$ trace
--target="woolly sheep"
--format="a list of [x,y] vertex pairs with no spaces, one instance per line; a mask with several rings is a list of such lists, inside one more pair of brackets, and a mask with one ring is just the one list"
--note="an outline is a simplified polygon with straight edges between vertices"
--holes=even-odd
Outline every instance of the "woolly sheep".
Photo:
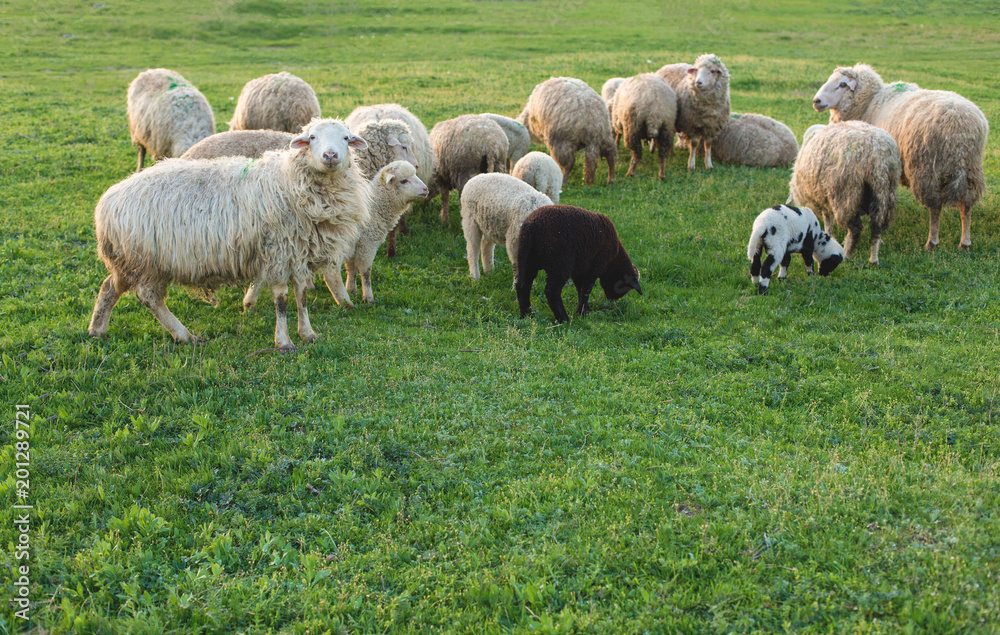
[[665,176],[665,160],[674,143],[674,124],[676,117],[676,95],[668,83],[656,74],[645,73],[627,79],[621,83],[610,104],[612,125],[616,138],[623,137],[626,146],[631,152],[631,161],[625,177],[633,176],[642,156],[643,139],[657,140],[659,167],[658,178],[662,180]]
[[860,120],[884,129],[892,135],[898,147],[902,163],[901,184],[911,189],[916,200],[929,209],[930,225],[926,249],[933,250],[938,244],[941,207],[958,206],[962,222],[961,249],[971,247],[971,209],[984,193],[985,185],[982,163],[989,129],[988,120],[975,104],[954,92],[922,89],[916,85],[900,82],[885,85],[880,76],[867,64],[858,64],[853,67],[838,67],[816,94],[812,104],[818,112],[830,110],[830,123],[849,120]]
[[137,171],[142,171],[147,151],[156,158],[178,157],[199,141],[215,133],[215,123],[212,109],[204,95],[182,76],[174,71],[162,68],[144,70],[130,83],[127,94],[127,113],[131,140],[138,148]]
[[110,273],[101,286],[89,327],[90,336],[105,336],[113,307],[121,295],[131,289],[177,342],[190,342],[195,339],[168,309],[163,301],[170,283],[209,288],[243,281],[272,288],[276,311],[275,344],[282,349],[292,348],[286,321],[289,280],[293,285],[298,311],[298,332],[305,342],[318,338],[309,322],[305,294],[312,285],[312,270],[338,261],[358,236],[361,224],[368,218],[368,185],[350,159],[348,147],[363,148],[365,141],[353,135],[339,120],[314,120],[292,141],[289,150],[267,153],[257,160],[235,157],[193,161],[175,159],[164,161],[109,188],[96,205],[95,218],[98,252]]
[[521,318],[525,317],[530,310],[530,293],[533,282],[541,269],[547,272],[545,296],[557,322],[567,322],[569,318],[561,298],[561,291],[571,277],[578,292],[577,315],[585,315],[589,310],[589,296],[598,278],[608,300],[618,300],[632,288],[642,295],[638,271],[631,261],[620,240],[613,224],[607,216],[564,204],[539,207],[525,218],[518,237],[516,290]]
[[806,142],[810,139],[817,133],[821,130],[826,129],[826,124],[815,124],[810,126],[809,126],[803,134],[802,139],[802,143],[800,149],[805,146]]
[[575,163],[575,154],[579,149],[584,149],[584,180],[586,185],[593,185],[599,158],[604,157],[608,166],[608,184],[615,182],[615,161],[618,151],[612,131],[607,106],[603,99],[582,80],[565,77],[557,77],[538,84],[533,90],[524,109],[517,119],[528,131],[532,139],[545,144],[550,154],[561,167],[563,174],[563,184],[567,182]]
[[549,197],[553,203],[558,203],[562,187],[562,173],[557,163],[548,155],[542,152],[534,151],[528,153],[517,162],[512,171],[512,175],[530,185],[535,189]]
[[420,165],[411,151],[413,140],[409,127],[401,121],[395,120],[389,120],[380,122],[367,122],[350,129],[353,133],[367,141],[367,149],[355,151],[355,157],[365,178],[371,180],[384,167],[395,161],[406,161],[417,169]]
[[610,102],[616,93],[621,84],[625,81],[626,78],[621,77],[609,78],[603,85],[601,92],[602,99],[604,99],[605,103],[609,105],[609,111],[610,109]]
[[[793,253],[802,253],[808,275],[813,275],[813,259],[820,263],[819,275],[826,276],[836,268],[844,258],[844,251],[836,239],[821,230],[819,222],[811,209],[782,205],[777,205],[761,212],[754,222],[747,250],[747,256],[751,263],[750,277],[753,283],[758,286],[758,293],[763,294],[767,292],[775,263],[780,263],[778,279],[787,278],[787,269]],[[768,255],[765,261],[761,264],[761,254],[766,250]]]
[[238,156],[253,158],[260,158],[265,152],[287,148],[295,135],[284,132],[268,130],[240,130],[217,133],[203,139],[187,150],[180,158],[189,160],[198,159],[209,159],[221,157]]
[[406,161],[395,161],[381,168],[371,181],[372,200],[369,219],[363,223],[358,239],[345,255],[347,275],[346,289],[341,278],[339,262],[322,271],[328,287],[339,305],[354,308],[347,292],[355,293],[359,272],[363,291],[363,300],[368,303],[374,303],[371,281],[372,264],[379,247],[402,215],[414,200],[427,196],[428,188],[416,175],[416,170],[412,164]]
[[449,224],[449,200],[450,190],[455,189],[461,193],[469,179],[480,173],[505,172],[508,149],[507,138],[502,128],[489,118],[478,115],[462,115],[439,123],[432,128],[430,135],[435,157],[434,176],[434,187],[441,194],[442,204],[440,217],[442,224]]
[[530,136],[524,126],[519,123],[514,119],[501,115],[490,113],[482,113],[482,116],[490,118],[502,128],[508,139],[507,171],[512,169],[514,164],[524,156],[530,150]]
[[711,152],[713,141],[729,121],[730,109],[729,84],[729,71],[716,55],[706,54],[697,58],[694,65],[680,64],[666,65],[657,71],[673,88],[677,96],[677,115],[675,130],[687,137],[690,154],[688,165],[689,170],[695,169],[696,159],[699,150],[704,153],[706,169],[712,169]]
[[505,174],[493,173],[476,175],[469,181],[461,194],[461,212],[463,232],[466,240],[467,256],[471,278],[478,280],[480,276],[479,263],[481,259],[483,274],[489,274],[493,266],[495,244],[503,244],[514,269],[515,279],[517,272],[516,256],[519,231],[525,217],[540,206],[553,204],[551,199],[516,177]]
[[831,232],[834,223],[849,230],[843,246],[847,257],[851,256],[862,229],[862,216],[868,214],[871,234],[870,263],[877,265],[882,232],[887,229],[895,214],[897,189],[901,173],[901,161],[896,143],[888,132],[860,121],[850,121],[830,125],[815,133],[799,154],[790,184],[790,199],[798,205],[813,209],[823,217],[826,231]]
[[715,158],[722,163],[752,167],[777,168],[789,168],[794,164],[798,150],[798,144],[794,133],[784,124],[772,118],[763,115],[750,113],[744,114],[732,113],[729,121],[712,143]]
[[273,130],[296,133],[313,119],[320,117],[320,106],[315,93],[309,84],[286,71],[250,80],[243,88],[238,98],[232,119],[229,123],[231,130]]

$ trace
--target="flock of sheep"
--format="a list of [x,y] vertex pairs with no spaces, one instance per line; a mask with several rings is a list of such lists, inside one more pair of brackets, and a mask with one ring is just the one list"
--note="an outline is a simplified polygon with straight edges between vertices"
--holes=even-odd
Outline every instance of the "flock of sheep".
[[[388,239],[388,254],[394,255],[397,230],[405,232],[404,215],[415,200],[441,194],[441,221],[447,224],[450,190],[459,191],[470,276],[491,272],[495,244],[503,244],[511,260],[522,316],[529,310],[530,287],[539,269],[548,271],[546,295],[557,321],[568,320],[559,292],[571,277],[579,290],[578,315],[587,312],[589,292],[598,280],[610,300],[640,288],[638,274],[607,217],[557,202],[580,149],[584,151],[584,182],[593,185],[599,159],[605,159],[611,184],[620,142],[632,153],[627,176],[634,175],[646,142],[659,158],[659,179],[664,179],[664,159],[678,147],[689,150],[688,168],[693,170],[700,155],[710,170],[713,156],[726,163],[765,167],[794,167],[787,204],[767,209],[756,218],[748,247],[752,281],[765,293],[775,265],[784,278],[792,253],[801,253],[811,274],[814,258],[825,276],[854,249],[866,214],[871,228],[871,262],[877,264],[881,236],[895,215],[897,185],[906,185],[930,212],[929,250],[939,244],[938,225],[941,207],[958,206],[962,220],[961,248],[971,246],[971,210],[985,190],[982,163],[988,131],[987,119],[973,103],[952,92],[922,89],[902,82],[887,84],[867,64],[837,68],[812,101],[817,112],[831,111],[830,125],[809,128],[800,147],[788,126],[763,115],[730,113],[729,72],[717,55],[703,55],[692,64],[668,64],[656,72],[608,80],[599,94],[578,78],[556,77],[536,85],[517,120],[495,114],[465,115],[437,123],[430,131],[403,105],[385,104],[358,107],[344,120],[322,119],[316,94],[306,82],[284,71],[250,81],[241,91],[228,132],[215,134],[213,111],[204,96],[177,72],[155,68],[139,74],[128,88],[127,105],[130,134],[138,149],[137,173],[108,189],[95,207],[97,249],[110,274],[101,286],[89,328],[92,337],[106,334],[112,309],[123,292],[132,291],[179,343],[195,339],[164,304],[167,288],[172,282],[204,290],[210,297],[218,285],[249,283],[243,306],[252,308],[262,287],[271,289],[276,307],[275,346],[292,348],[285,317],[290,283],[296,299],[299,337],[313,342],[305,297],[320,272],[338,305],[349,306],[360,277],[365,302],[374,302],[370,272],[377,248]],[[835,224],[848,230],[843,248],[829,233]],[[529,152],[531,140],[545,145],[549,153]],[[146,152],[162,160],[143,170]]]

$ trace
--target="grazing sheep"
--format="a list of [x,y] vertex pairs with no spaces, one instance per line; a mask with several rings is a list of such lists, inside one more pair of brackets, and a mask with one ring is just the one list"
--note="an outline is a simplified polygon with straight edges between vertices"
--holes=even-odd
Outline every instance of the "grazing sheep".
[[431,131],[430,136],[435,155],[434,186],[441,193],[442,205],[440,217],[442,224],[449,224],[449,190],[456,189],[461,193],[469,179],[478,174],[494,172],[505,172],[508,149],[507,137],[500,125],[489,118],[478,115],[463,115],[437,123]]
[[355,293],[359,271],[363,290],[363,300],[368,303],[374,303],[371,281],[372,264],[379,247],[386,239],[387,235],[414,200],[428,196],[428,188],[416,175],[416,169],[407,161],[396,161],[383,167],[374,177],[371,182],[372,199],[369,218],[361,227],[360,235],[355,243],[346,253],[347,284],[345,289],[341,276],[339,262],[326,267],[323,272],[328,288],[339,305],[354,308],[347,292]]
[[585,315],[589,310],[589,295],[598,278],[608,300],[618,300],[632,288],[642,295],[638,271],[629,258],[610,219],[606,216],[577,207],[561,205],[539,207],[527,217],[522,224],[518,240],[516,289],[521,318],[525,317],[530,309],[530,293],[533,282],[540,270],[547,271],[546,298],[556,320],[563,323],[569,320],[560,294],[567,281],[572,278],[578,293],[577,315]]
[[543,152],[534,151],[528,153],[517,162],[512,171],[512,176],[522,180],[550,198],[553,203],[558,203],[562,187],[562,172],[555,160]]
[[310,85],[303,80],[287,72],[274,73],[252,80],[245,85],[240,93],[232,119],[229,123],[231,130],[272,130],[297,133],[314,118],[320,117],[320,106],[315,93]]
[[180,158],[185,159],[209,159],[221,157],[238,156],[253,158],[259,158],[267,151],[278,150],[287,148],[294,135],[289,133],[269,130],[239,130],[217,133],[203,139],[187,150]]
[[[747,250],[747,256],[751,263],[751,281],[758,286],[758,294],[767,293],[775,262],[781,263],[778,278],[784,280],[787,276],[787,269],[793,253],[802,253],[808,275],[813,275],[813,258],[820,264],[819,275],[826,276],[836,268],[844,258],[844,251],[836,239],[821,230],[819,222],[811,209],[777,205],[761,212],[754,222]],[[761,254],[765,249],[769,256],[761,264]]]
[[715,158],[722,163],[751,167],[780,168],[788,168],[794,164],[798,151],[798,144],[794,133],[784,124],[772,118],[763,115],[750,113],[744,114],[732,113],[729,121],[712,143]]
[[868,214],[871,234],[870,263],[877,265],[882,232],[887,229],[895,214],[897,189],[901,174],[901,159],[896,143],[888,132],[860,121],[850,121],[830,125],[814,133],[797,158],[790,186],[790,198],[795,204],[813,209],[823,217],[826,231],[831,232],[834,223],[849,230],[843,246],[847,257],[851,256],[862,230],[862,216]]
[[626,147],[631,151],[631,161],[625,177],[633,176],[642,156],[643,140],[649,139],[657,141],[659,165],[658,179],[665,178],[665,159],[673,147],[675,133],[674,128],[677,98],[673,90],[665,80],[653,73],[645,73],[627,79],[621,83],[610,104],[612,127],[617,139],[624,138]]
[[853,67],[838,67],[816,94],[812,104],[819,113],[830,109],[830,122],[860,120],[889,131],[898,146],[902,163],[901,184],[910,188],[917,201],[929,209],[930,225],[926,249],[933,250],[939,242],[939,224],[941,207],[958,205],[962,222],[961,249],[971,247],[971,210],[986,189],[982,164],[989,128],[988,122],[981,110],[972,102],[954,92],[922,89],[916,85],[900,82],[885,85],[880,76],[867,64],[858,64]]
[[478,280],[480,276],[479,263],[481,259],[483,274],[490,274],[494,260],[494,249],[496,244],[504,244],[508,257],[513,265],[515,278],[517,273],[517,242],[521,224],[526,216],[539,207],[552,204],[551,199],[516,177],[505,174],[492,173],[478,175],[469,180],[461,195],[462,226],[467,248],[467,257],[471,278]]
[[534,88],[524,109],[517,119],[528,131],[532,139],[545,144],[550,154],[560,166],[563,172],[563,183],[567,182],[575,163],[575,153],[581,149],[585,152],[584,180],[586,185],[593,185],[599,158],[604,157],[608,166],[608,184],[615,182],[615,161],[618,151],[612,131],[607,105],[601,97],[582,80],[565,77],[548,79]]
[[355,157],[365,178],[371,180],[385,166],[395,161],[405,161],[411,164],[416,170],[420,167],[411,150],[413,140],[409,127],[400,120],[388,120],[380,122],[367,122],[350,129],[352,133],[366,140],[368,145],[366,149],[355,152]]
[[609,78],[603,85],[601,92],[602,99],[604,99],[605,103],[609,105],[609,113],[610,111],[610,103],[620,86],[625,80],[626,78],[621,77]]
[[212,109],[204,95],[180,74],[168,69],[158,68],[143,71],[130,83],[127,94],[127,113],[131,140],[138,148],[137,171],[142,171],[147,151],[156,158],[179,157],[198,141],[215,133],[215,123]]
[[220,285],[252,281],[251,287],[269,286],[274,294],[276,312],[275,343],[279,348],[292,348],[285,320],[289,280],[293,284],[297,306],[299,335],[307,342],[318,338],[309,323],[305,294],[312,285],[312,270],[339,261],[358,236],[361,224],[368,218],[369,187],[351,161],[348,147],[363,148],[365,141],[353,135],[339,120],[314,120],[292,141],[288,150],[266,153],[259,160],[231,157],[206,161],[166,160],[109,188],[96,205],[95,218],[98,252],[110,273],[101,286],[89,327],[90,336],[105,336],[113,307],[124,292],[131,290],[178,342],[192,342],[193,337],[163,302],[170,283],[211,289]]
[[663,67],[656,72],[669,83],[677,95],[677,115],[675,130],[687,137],[690,154],[688,165],[689,170],[695,169],[696,157],[699,150],[703,151],[706,169],[712,169],[711,152],[713,141],[729,121],[730,108],[729,87],[729,71],[716,55],[706,54],[699,57],[693,66],[685,64],[671,64]]
[[501,115],[490,113],[482,113],[482,115],[491,119],[499,125],[507,136],[508,144],[507,171],[511,170],[514,164],[524,156],[530,150],[530,136],[524,126],[519,123],[514,119]]

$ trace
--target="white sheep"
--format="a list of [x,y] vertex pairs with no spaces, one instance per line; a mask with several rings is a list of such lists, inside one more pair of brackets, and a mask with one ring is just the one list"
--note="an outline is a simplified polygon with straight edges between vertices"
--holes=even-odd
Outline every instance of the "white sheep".
[[355,157],[365,178],[371,180],[385,166],[395,161],[406,161],[419,171],[419,164],[411,149],[414,142],[409,126],[398,120],[387,120],[379,122],[369,121],[351,128],[352,133],[366,140],[367,148],[355,152]]
[[537,151],[528,153],[517,162],[512,171],[511,175],[525,182],[551,199],[554,204],[558,203],[562,188],[562,173],[557,163],[547,154]]
[[210,105],[202,93],[182,76],[174,71],[162,68],[144,70],[130,83],[127,94],[127,113],[131,140],[138,148],[137,171],[142,171],[147,151],[156,158],[178,157],[199,141],[215,132],[214,116]]
[[807,206],[823,217],[826,231],[831,232],[834,223],[849,230],[843,246],[847,257],[851,256],[862,230],[862,215],[868,215],[871,235],[870,262],[877,266],[881,236],[894,218],[897,200],[896,193],[901,174],[901,159],[896,143],[888,132],[859,120],[829,125],[815,132],[799,153],[790,185],[790,200],[801,206]]
[[[787,278],[787,269],[793,253],[802,253],[808,275],[813,275],[813,259],[820,264],[819,275],[826,276],[836,268],[844,258],[844,250],[836,240],[821,229],[819,221],[810,209],[783,205],[777,205],[761,212],[754,222],[747,250],[747,256],[751,263],[750,277],[753,283],[758,286],[758,293],[764,295],[767,291],[775,263],[780,263],[778,279]],[[762,264],[761,255],[765,249],[768,256]]]
[[599,158],[604,157],[608,166],[608,184],[615,182],[615,162],[618,150],[612,131],[607,105],[600,95],[581,80],[567,77],[556,77],[538,84],[533,90],[524,109],[517,119],[528,131],[532,139],[545,144],[550,154],[561,167],[563,174],[563,184],[567,182],[575,163],[576,151],[584,149],[584,181],[586,185],[593,185]]
[[339,263],[326,268],[323,272],[328,288],[339,305],[354,308],[348,294],[356,291],[357,280],[360,274],[364,302],[374,303],[371,281],[372,264],[378,249],[401,216],[414,200],[428,196],[428,188],[417,176],[413,165],[405,161],[396,161],[382,168],[371,181],[372,199],[369,218],[361,227],[360,235],[352,248],[347,251],[345,260],[347,275],[346,290],[341,277]]
[[441,193],[442,205],[440,217],[442,224],[449,224],[449,200],[450,190],[455,189],[461,193],[469,179],[478,174],[494,172],[505,172],[508,149],[507,138],[502,128],[492,119],[478,115],[463,115],[440,122],[433,127],[430,134],[435,158],[433,191]]
[[320,117],[320,106],[314,90],[308,83],[296,76],[284,71],[251,80],[244,86],[238,98],[233,116],[229,124],[231,130],[273,130],[296,133],[313,119]]
[[971,210],[986,189],[982,165],[989,129],[988,121],[980,109],[971,101],[953,92],[921,89],[915,84],[900,82],[885,84],[877,73],[867,64],[858,64],[853,67],[838,67],[814,96],[813,105],[818,112],[830,111],[830,122],[860,120],[888,131],[893,137],[899,149],[902,165],[901,184],[910,188],[917,201],[929,209],[930,220],[929,235],[925,248],[932,251],[939,242],[939,224],[941,207],[958,205],[962,222],[961,249],[971,247]]
[[521,224],[526,216],[539,207],[553,203],[549,197],[512,175],[492,173],[478,175],[469,180],[461,195],[462,226],[467,248],[467,258],[471,277],[478,280],[480,276],[479,264],[481,259],[483,274],[489,274],[493,266],[495,244],[503,244],[514,269],[515,279],[517,272],[517,244]]
[[612,128],[617,138],[623,138],[626,146],[631,152],[631,161],[625,177],[633,176],[642,156],[643,140],[648,139],[657,141],[659,167],[658,178],[662,180],[665,176],[665,159],[673,147],[674,141],[677,98],[672,88],[664,79],[654,73],[645,73],[627,79],[620,84],[610,104]]
[[699,151],[704,153],[706,169],[712,169],[711,152],[713,140],[729,121],[730,109],[729,84],[729,71],[716,55],[706,54],[698,58],[693,66],[684,63],[667,65],[658,69],[657,74],[667,80],[677,95],[677,115],[675,129],[687,139],[690,154],[688,165],[689,170],[695,169],[696,158]]
[[221,157],[238,156],[253,158],[260,158],[265,152],[287,148],[295,134],[270,130],[237,130],[217,133],[203,139],[187,150],[180,158],[185,159],[209,159]]
[[89,327],[90,336],[105,336],[113,307],[123,293],[132,290],[177,342],[192,342],[193,336],[166,307],[164,300],[170,283],[205,288],[252,280],[252,287],[270,286],[276,306],[275,345],[282,349],[292,348],[286,321],[289,280],[293,284],[298,310],[298,334],[307,342],[318,338],[309,323],[305,293],[312,285],[312,271],[340,260],[359,235],[361,224],[368,218],[369,186],[350,159],[349,147],[363,148],[365,141],[353,135],[339,120],[313,120],[292,141],[288,150],[266,153],[258,160],[236,157],[192,161],[177,159],[163,161],[109,188],[96,205],[95,220],[98,252],[110,273],[101,286]]
[[806,142],[810,139],[817,133],[821,130],[826,129],[826,124],[815,124],[808,127],[805,131],[802,136],[802,141],[800,149],[805,146]]
[[744,114],[732,113],[729,121],[712,143],[713,154],[717,160],[723,163],[751,167],[778,168],[789,168],[794,164],[799,148],[795,135],[785,124],[764,115],[749,113]]
[[607,80],[602,86],[601,95],[607,105],[608,103],[610,111],[610,102],[616,93],[621,84],[625,81],[626,78],[620,77],[615,77]]
[[490,118],[499,125],[506,135],[508,140],[507,171],[511,170],[514,164],[524,156],[530,150],[530,136],[524,126],[514,119],[505,116],[492,113],[482,113],[482,116]]

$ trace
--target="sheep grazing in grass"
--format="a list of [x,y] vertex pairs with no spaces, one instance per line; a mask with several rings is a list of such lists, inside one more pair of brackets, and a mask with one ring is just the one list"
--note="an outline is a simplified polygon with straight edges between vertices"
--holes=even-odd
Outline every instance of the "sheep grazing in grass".
[[503,244],[514,269],[515,278],[517,271],[516,257],[519,231],[525,217],[540,206],[553,204],[551,199],[520,179],[506,174],[493,173],[478,175],[469,180],[461,194],[461,206],[462,226],[467,248],[467,258],[471,277],[478,280],[480,276],[479,264],[482,260],[482,274],[489,274],[493,267],[495,244]]
[[339,263],[326,268],[323,272],[328,288],[339,305],[354,308],[348,294],[356,291],[357,281],[360,273],[364,302],[374,303],[371,279],[372,265],[379,247],[386,239],[387,235],[414,200],[428,196],[428,188],[416,175],[416,169],[407,161],[396,161],[382,168],[371,181],[372,201],[370,207],[370,217],[361,227],[360,235],[352,248],[346,252],[347,283],[345,287],[341,277]]
[[901,159],[896,143],[888,132],[860,121],[848,121],[827,126],[815,132],[799,153],[790,185],[790,200],[814,210],[823,217],[826,231],[831,232],[834,223],[849,230],[843,246],[847,257],[851,256],[862,230],[862,215],[868,215],[871,234],[870,262],[877,266],[881,236],[894,218],[897,200],[896,193],[901,175]]
[[147,151],[156,158],[179,157],[192,146],[215,132],[215,123],[212,109],[204,95],[181,75],[171,70],[159,68],[143,71],[130,83],[127,94],[127,113],[131,140],[138,148],[137,171],[142,171]]
[[102,283],[89,327],[90,336],[105,336],[113,308],[122,294],[131,289],[177,342],[190,342],[195,339],[168,309],[164,301],[169,283],[212,289],[220,285],[252,281],[251,288],[265,286],[273,290],[276,312],[275,345],[283,349],[293,348],[285,322],[289,281],[293,284],[298,311],[298,334],[307,342],[318,338],[309,322],[305,293],[312,285],[312,270],[340,261],[359,235],[361,224],[368,219],[369,186],[350,159],[349,147],[362,148],[366,144],[338,120],[314,120],[292,139],[288,150],[267,153],[257,160],[238,157],[191,161],[178,159],[164,161],[109,188],[96,205],[95,218],[98,253],[111,274]]
[[830,110],[830,123],[858,119],[890,132],[898,147],[902,164],[901,184],[910,188],[917,201],[929,209],[930,220],[929,235],[925,248],[932,251],[939,242],[939,223],[941,207],[958,206],[962,220],[961,249],[971,247],[971,210],[986,189],[982,164],[989,128],[987,118],[974,103],[954,92],[920,89],[917,85],[900,82],[885,84],[877,73],[867,64],[858,64],[853,67],[838,67],[815,95],[812,106],[819,112]]
[[732,113],[729,121],[712,143],[715,158],[722,163],[751,167],[778,168],[788,168],[794,164],[799,148],[795,135],[786,125],[772,118],[763,115],[750,113],[744,114]]
[[619,77],[615,77],[607,80],[602,86],[601,95],[605,102],[609,107],[610,112],[610,103],[620,86],[625,80],[627,78]]
[[231,130],[272,130],[297,133],[314,118],[320,117],[320,106],[315,93],[310,85],[303,80],[287,72],[281,72],[276,74],[270,74],[250,81],[244,86],[238,98],[233,116],[229,124]]
[[[844,250],[834,238],[822,230],[818,220],[810,209],[781,205],[777,205],[761,212],[755,220],[747,249],[747,256],[751,263],[750,277],[761,295],[767,292],[775,263],[780,263],[778,279],[787,278],[787,269],[793,253],[802,253],[808,275],[813,275],[813,258],[820,264],[819,275],[827,276],[844,260]],[[763,250],[769,255],[762,264],[761,257]]]
[[626,146],[631,152],[631,161],[625,177],[633,176],[642,156],[643,140],[649,139],[657,141],[659,167],[658,178],[664,180],[666,155],[671,152],[674,142],[677,98],[673,90],[665,80],[653,73],[646,73],[629,78],[620,84],[610,104],[612,127],[617,138],[623,138]]
[[539,271],[545,270],[548,276],[544,294],[557,322],[569,321],[560,293],[571,277],[579,294],[576,315],[585,315],[589,310],[589,294],[598,279],[607,298],[613,301],[622,297],[632,288],[641,295],[640,275],[624,248],[610,219],[606,216],[577,207],[561,205],[539,207],[527,217],[522,224],[518,240],[516,289],[521,318],[525,317],[530,310],[530,293],[532,285]]
[[203,139],[187,150],[180,158],[185,159],[209,159],[222,157],[239,156],[251,158],[260,158],[265,152],[284,149],[288,147],[294,135],[289,133],[270,130],[240,130],[217,133]]
[[555,160],[545,153],[534,151],[528,153],[515,164],[511,174],[550,198],[553,203],[558,203],[562,188],[562,172]]
[[608,184],[615,182],[615,162],[618,150],[612,131],[607,105],[600,95],[580,79],[559,77],[546,80],[534,88],[524,109],[517,119],[528,131],[532,139],[545,144],[550,154],[561,167],[563,174],[563,184],[567,182],[575,163],[576,151],[584,149],[584,180],[586,185],[593,185],[599,158],[604,157],[608,166]]
[[690,152],[688,169],[694,171],[698,152],[703,151],[706,169],[712,169],[712,142],[729,121],[730,109],[729,84],[729,71],[716,55],[706,54],[699,57],[693,66],[683,63],[666,65],[656,72],[669,83],[677,95],[677,117],[675,125],[676,131],[684,135]]
[[440,217],[442,224],[449,224],[449,200],[450,190],[455,189],[461,193],[469,179],[478,174],[496,172],[506,172],[508,145],[507,137],[500,125],[488,117],[477,115],[464,115],[437,123],[431,131],[430,136],[435,155],[434,178],[434,189],[441,193],[442,205]]
[[513,167],[530,149],[530,136],[524,126],[519,123],[514,119],[501,115],[490,113],[483,113],[482,116],[489,118],[498,124],[507,136],[508,142],[507,171],[509,172]]

